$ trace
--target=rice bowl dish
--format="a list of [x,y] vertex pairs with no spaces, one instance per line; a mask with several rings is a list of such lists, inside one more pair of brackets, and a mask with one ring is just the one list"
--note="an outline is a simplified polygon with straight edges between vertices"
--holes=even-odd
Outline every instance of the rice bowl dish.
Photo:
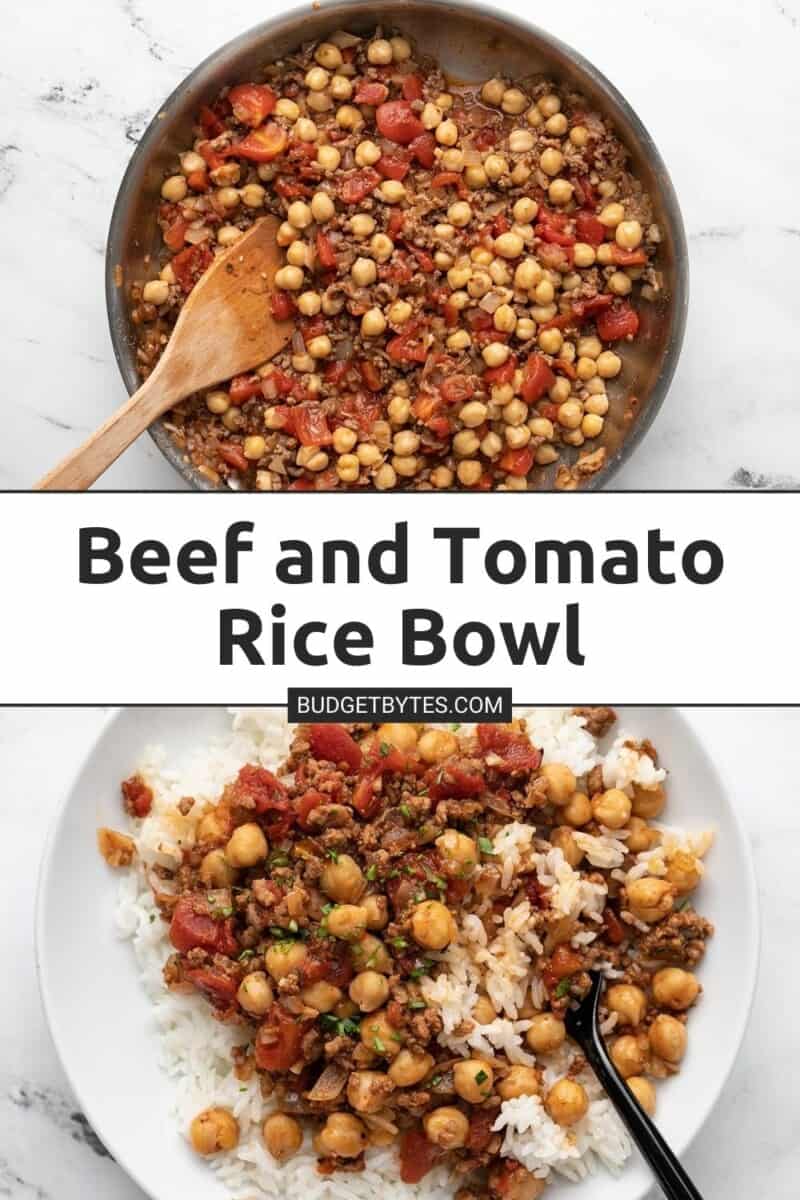
[[[149,791],[149,809],[132,823],[132,869],[123,875],[116,921],[120,935],[131,940],[161,1035],[162,1061],[174,1087],[176,1123],[190,1137],[198,1115],[224,1109],[236,1127],[235,1145],[207,1159],[234,1197],[272,1196],[303,1185],[322,1195],[361,1195],[380,1187],[423,1195],[540,1195],[557,1176],[576,1181],[596,1170],[621,1171],[631,1152],[629,1138],[575,1049],[563,1039],[547,1042],[589,965],[605,970],[609,985],[603,1028],[616,1063],[645,1107],[654,1103],[654,1082],[676,1072],[684,1047],[671,1045],[700,991],[693,972],[712,928],[690,907],[712,834],[674,831],[634,812],[661,810],[666,775],[649,744],[615,729],[609,710],[545,710],[519,713],[513,727],[441,728],[362,726],[343,731],[359,749],[358,765],[327,758],[315,727],[292,729],[274,712],[237,710],[229,737],[201,749],[180,775],[170,770],[163,750],[145,754],[127,798],[134,814]],[[304,839],[347,859],[351,849],[365,871],[364,896],[395,891],[382,937],[390,957],[383,976],[417,1015],[397,1026],[406,1044],[395,1057],[369,1043],[374,1008],[344,1016],[363,971],[343,980],[334,1009],[313,1014],[301,988],[297,1018],[328,1029],[293,1075],[252,1066],[253,1014],[242,1010],[238,991],[275,944],[290,941],[314,960],[320,924],[353,905],[336,902],[322,915],[312,899],[301,919],[304,938],[269,931],[229,972],[222,992],[196,971],[220,967],[215,958],[175,950],[164,899],[217,849],[197,827],[237,785],[243,766],[275,773],[294,810],[311,789],[296,778],[302,764],[341,777],[339,799],[359,800],[347,823],[331,827],[308,809]],[[346,1026],[344,1055],[357,1055],[348,1076],[387,1076],[383,1108],[360,1110],[362,1078],[327,1107],[306,1102],[326,1049],[347,1020],[362,1025],[360,1042]],[[438,855],[437,883],[398,901],[388,864],[424,852]],[[419,1019],[429,1022],[427,1100],[391,1077],[408,1045],[421,1057]],[[413,912],[433,903],[455,912],[453,934],[439,950],[424,946]],[[265,1142],[264,1123],[275,1108],[299,1126],[303,1143],[280,1164]],[[366,1151],[338,1156],[324,1136],[332,1114],[362,1125]],[[238,870],[241,891],[266,874],[274,881],[289,869],[273,861],[288,840],[268,833],[273,862]],[[437,1142],[432,1116],[447,1109],[460,1114],[467,1131],[450,1149]],[[487,1093],[468,1100],[454,1068],[473,1063]],[[281,975],[265,980],[284,1005],[299,995]],[[435,1148],[422,1179],[409,1179],[408,1163],[426,1157],[423,1142]],[[247,936],[249,898],[221,922],[239,922],[238,937]],[[471,839],[477,851],[454,873],[450,855]],[[642,882],[659,893],[659,914],[642,904]],[[566,1113],[558,1106],[564,1080],[579,1111]],[[350,953],[367,932],[332,939]],[[365,831],[381,822],[374,848],[364,849]],[[480,773],[484,782],[479,794],[464,779]]]

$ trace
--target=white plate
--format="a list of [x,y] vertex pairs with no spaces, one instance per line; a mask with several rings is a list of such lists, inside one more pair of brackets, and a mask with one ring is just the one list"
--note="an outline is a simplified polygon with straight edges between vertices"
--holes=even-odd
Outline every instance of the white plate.
[[[147,708],[122,710],[111,717],[61,804],[43,858],[37,907],[36,944],[41,991],[49,1024],[63,1067],[93,1128],[123,1168],[156,1200],[191,1194],[197,1200],[223,1200],[226,1190],[188,1148],[170,1116],[171,1084],[157,1066],[158,1048],[151,1007],[139,985],[131,947],[114,935],[113,918],[118,880],[97,853],[95,836],[98,825],[122,826],[119,782],[132,772],[146,743],[165,743],[171,765],[229,726],[224,709]],[[716,827],[719,836],[708,858],[708,874],[697,896],[698,909],[718,927],[700,972],[706,995],[691,1018],[688,1056],[679,1075],[659,1087],[658,1125],[671,1145],[682,1154],[709,1115],[733,1065],[745,1029],[755,983],[758,954],[757,894],[748,843],[736,816],[732,797],[688,722],[674,709],[630,709],[620,712],[625,729],[652,740],[670,774],[668,823],[693,828]],[[580,1185],[559,1183],[547,1192],[555,1198],[573,1194],[577,1200],[640,1200],[652,1182],[642,1162],[632,1162],[618,1180],[602,1172]]]

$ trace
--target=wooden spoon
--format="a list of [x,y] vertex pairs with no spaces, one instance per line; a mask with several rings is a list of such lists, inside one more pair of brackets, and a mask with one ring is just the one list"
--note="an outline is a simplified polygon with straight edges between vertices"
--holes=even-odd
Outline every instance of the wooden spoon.
[[268,215],[251,227],[228,251],[216,257],[187,298],[159,362],[140,388],[95,432],[35,485],[35,490],[83,490],[89,487],[151,423],[188,396],[253,368],[277,355],[292,335],[291,321],[276,322],[270,311],[269,297],[281,259],[276,237],[279,221]]

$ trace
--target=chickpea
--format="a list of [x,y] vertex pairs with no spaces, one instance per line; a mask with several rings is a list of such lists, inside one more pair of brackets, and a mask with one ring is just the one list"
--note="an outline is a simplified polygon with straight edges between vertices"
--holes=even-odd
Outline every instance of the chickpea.
[[623,828],[631,816],[631,802],[626,793],[619,789],[613,788],[598,794],[592,798],[592,810],[595,820],[601,824],[615,830]]
[[569,827],[561,826],[551,832],[550,840],[553,846],[561,850],[565,860],[573,869],[577,868],[583,860],[584,853],[576,841],[573,832]]
[[471,430],[465,429],[456,433],[452,440],[452,447],[455,454],[460,457],[466,458],[476,453],[479,447],[479,440],[476,434]]
[[491,342],[485,346],[482,352],[482,356],[486,365],[491,368],[502,366],[508,359],[510,355],[510,350],[504,343],[496,342]]
[[310,204],[310,210],[314,220],[320,223],[329,221],[335,214],[335,205],[331,198],[326,192],[318,191],[312,196]]
[[317,151],[317,162],[321,168],[327,172],[332,172],[336,170],[340,164],[341,158],[341,153],[336,147],[328,145],[320,145]]
[[466,487],[473,487],[477,485],[483,474],[483,469],[481,463],[475,459],[464,459],[458,463],[456,470],[457,477],[461,484]]
[[388,902],[384,895],[375,893],[363,897],[361,904],[367,912],[367,928],[371,930],[378,930],[384,928],[388,922]]
[[647,1064],[647,1042],[646,1038],[629,1035],[624,1035],[617,1038],[611,1047],[610,1056],[619,1073],[625,1078],[642,1074]]
[[423,761],[427,763],[437,763],[443,761],[458,750],[458,741],[453,733],[442,730],[428,729],[420,737],[418,743],[418,752]]
[[429,1141],[445,1150],[453,1150],[465,1146],[469,1130],[469,1122],[466,1116],[457,1108],[450,1106],[443,1106],[426,1114],[423,1119],[423,1125],[425,1134]]
[[566,1028],[564,1022],[551,1013],[543,1012],[535,1015],[525,1035],[526,1042],[531,1050],[538,1054],[545,1054],[553,1052],[562,1045],[566,1037]]
[[217,232],[217,241],[220,246],[227,247],[231,246],[242,237],[243,231],[232,225],[221,225]]
[[208,1108],[197,1115],[192,1121],[190,1127],[190,1140],[195,1151],[200,1155],[209,1156],[219,1152],[233,1150],[239,1143],[239,1124],[231,1112],[224,1108]]
[[632,811],[635,816],[649,820],[656,818],[661,814],[666,802],[666,796],[662,785],[657,783],[654,787],[646,789],[638,785],[634,785],[633,790]]
[[668,860],[665,879],[673,885],[680,896],[686,895],[696,888],[702,879],[702,866],[698,859],[692,854],[682,851],[677,851]]
[[442,950],[456,937],[456,927],[455,922],[448,908],[439,901],[428,900],[416,905],[411,920],[411,931],[416,942],[425,949]]
[[665,1014],[660,1014],[654,1021],[650,1028],[649,1035],[650,1045],[654,1054],[666,1062],[674,1065],[679,1063],[684,1057],[687,1046],[687,1033],[685,1025],[675,1018]]
[[142,297],[145,303],[159,306],[165,303],[169,297],[169,284],[159,279],[147,282],[143,288]]
[[338,904],[327,916],[327,929],[335,937],[346,940],[357,939],[363,935],[366,928],[367,913],[362,906],[346,903]]
[[284,290],[295,291],[299,290],[303,285],[304,279],[303,272],[298,266],[288,265],[278,270],[274,277],[276,286]]
[[388,204],[396,204],[402,201],[406,195],[406,189],[404,184],[400,180],[386,179],[379,185],[377,190],[382,200]]
[[676,1012],[684,1011],[693,1005],[700,991],[700,986],[696,978],[691,972],[675,967],[668,967],[657,972],[652,981],[652,988],[655,1001],[659,1006],[671,1009]]
[[628,824],[629,835],[626,841],[626,846],[630,852],[637,854],[651,849],[660,841],[660,835],[657,830],[651,829],[645,821],[637,817],[632,817]]
[[242,202],[249,208],[259,208],[263,206],[266,198],[266,191],[261,185],[254,183],[249,183],[243,187],[240,194]]
[[372,969],[383,974],[391,974],[393,967],[392,960],[382,941],[370,934],[366,934],[351,946],[351,957],[358,970]]
[[523,239],[517,234],[513,232],[506,232],[497,237],[494,242],[494,246],[495,252],[505,258],[510,259],[517,258],[522,254],[524,247]]
[[509,164],[504,156],[497,154],[489,154],[484,161],[483,169],[486,176],[493,181],[498,180],[509,173]]
[[628,250],[635,250],[641,244],[643,236],[642,228],[638,220],[622,220],[617,224],[615,232],[615,241],[622,248]]
[[333,1011],[343,998],[343,993],[339,988],[324,980],[320,980],[309,985],[302,989],[300,993],[303,1003],[321,1013],[327,1013]]
[[656,1092],[649,1080],[642,1076],[631,1076],[626,1081],[627,1085],[644,1111],[652,1117],[656,1109]]
[[497,1084],[497,1091],[503,1101],[526,1095],[539,1095],[540,1085],[538,1074],[532,1067],[521,1065],[513,1065],[504,1079]]
[[387,65],[392,62],[393,52],[391,43],[385,39],[376,39],[367,46],[367,55],[368,61],[374,65]]
[[495,432],[491,431],[485,435],[480,444],[480,451],[486,457],[492,459],[496,458],[502,451],[504,447],[502,439]]
[[345,101],[351,98],[353,87],[352,83],[346,76],[337,74],[332,78],[330,86],[330,94],[333,99],[337,101]]
[[296,122],[300,115],[300,110],[298,105],[292,100],[288,98],[279,98],[276,104],[274,112],[277,116],[281,116],[292,123]]
[[616,984],[609,988],[606,995],[606,1003],[610,1012],[618,1014],[618,1024],[636,1027],[643,1021],[647,1008],[647,1000],[645,994],[639,987],[623,984]]
[[562,810],[563,819],[570,825],[577,828],[584,826],[591,820],[592,814],[591,802],[585,793],[575,791]]
[[567,132],[568,126],[568,122],[563,113],[556,113],[545,121],[545,131],[552,136],[562,136]]
[[[333,447],[337,454],[344,455],[348,453],[356,443],[357,439],[357,435],[355,431],[345,426],[340,426],[333,432]],[[341,897],[338,899],[350,899],[350,897]]]
[[215,849],[205,855],[200,866],[199,873],[201,881],[209,888],[222,888],[232,886],[236,878],[236,872],[226,858],[224,852],[220,849]]
[[265,953],[265,962],[266,968],[272,979],[277,982],[290,974],[297,972],[307,956],[306,947],[300,942],[278,942],[269,947]]
[[328,71],[318,66],[311,68],[306,74],[304,81],[306,86],[313,91],[321,92],[328,86],[330,79]]
[[386,327],[386,320],[380,308],[374,307],[364,313],[361,322],[361,333],[363,337],[376,337],[381,335],[384,331]]
[[590,393],[584,403],[584,409],[587,414],[595,414],[601,416],[605,416],[609,408],[608,396],[604,393]]
[[349,988],[349,996],[362,1012],[372,1012],[381,1007],[389,998],[389,985],[386,977],[373,970],[367,970],[356,975],[351,982]]
[[396,36],[390,39],[390,43],[393,55],[393,61],[397,62],[406,61],[412,57],[412,48],[407,38]]
[[303,1142],[303,1134],[301,1126],[293,1117],[283,1113],[274,1113],[266,1118],[262,1126],[262,1137],[265,1147],[270,1155],[277,1161],[281,1163],[293,1156],[300,1148]]
[[346,483],[353,483],[358,480],[360,473],[360,465],[357,457],[352,454],[344,454],[339,457],[336,464],[336,470],[338,478]]
[[389,1022],[385,1008],[374,1012],[362,1019],[360,1027],[360,1035],[362,1043],[373,1052],[390,1059],[396,1058],[402,1052],[402,1043],[404,1039],[402,1033]]
[[633,881],[627,885],[627,899],[630,910],[637,919],[647,923],[656,923],[668,915],[672,910],[677,891],[675,887],[666,880],[650,877],[644,877]]
[[471,873],[478,861],[479,856],[477,846],[474,839],[454,829],[447,829],[436,839],[435,844],[443,860],[445,869],[448,874],[455,874],[459,877],[463,877]]
[[607,282],[608,287],[612,294],[619,296],[624,296],[629,295],[633,287],[631,277],[623,271],[617,271],[610,276]]
[[551,803],[559,807],[566,805],[572,797],[576,789],[576,779],[570,768],[563,764],[557,763],[546,763],[540,769],[540,775],[547,781],[548,789],[548,798]]
[[392,303],[388,311],[389,322],[394,325],[401,325],[406,323],[412,315],[413,311],[412,305],[405,300],[399,299]]
[[484,1060],[473,1058],[469,1058],[456,1063],[453,1070],[455,1092],[462,1099],[472,1104],[480,1104],[491,1094],[494,1080],[494,1072],[489,1063]]
[[608,228],[616,228],[624,219],[624,209],[622,205],[616,202],[612,202],[603,208],[598,217],[601,224]]
[[[161,188],[161,195],[167,201],[173,203],[180,203],[186,196],[188,192],[188,187],[184,175],[173,175],[165,180]],[[204,161],[202,166],[205,167]]]
[[388,463],[381,466],[374,476],[374,484],[378,491],[389,490],[394,487],[397,481],[397,476],[393,467]]
[[615,378],[620,372],[622,368],[622,361],[620,357],[612,351],[603,351],[597,358],[597,372],[601,379]]
[[348,1113],[333,1113],[328,1116],[325,1124],[314,1140],[315,1149],[322,1157],[335,1156],[341,1158],[357,1158],[367,1146],[367,1133],[364,1125],[358,1118]]
[[551,202],[555,205],[560,206],[564,206],[568,204],[572,198],[574,187],[570,182],[564,179],[558,178],[552,181],[548,188],[548,195]]
[[596,252],[594,247],[587,243],[577,242],[574,247],[574,255],[573,259],[575,267],[582,268],[587,268],[593,265],[596,259]]
[[[379,1111],[386,1104],[387,1090],[386,1085],[390,1078],[383,1072],[367,1070],[359,1070],[351,1073],[347,1085],[347,1097],[349,1105],[358,1112],[371,1113]],[[391,1084],[388,1090],[391,1091]]]
[[266,858],[268,850],[267,840],[261,828],[256,823],[247,823],[240,826],[234,831],[225,848],[225,856],[229,864],[235,868],[245,868],[252,867]]
[[484,166],[477,164],[470,164],[465,167],[464,176],[465,182],[470,189],[474,190],[478,190],[486,186],[488,181],[488,176]]
[[315,61],[327,69],[334,70],[342,66],[343,60],[340,50],[336,45],[330,42],[324,42],[319,44],[314,52]]
[[[513,130],[509,136],[509,148],[512,153],[526,153],[534,148],[534,138],[529,130],[520,129]],[[535,214],[535,210],[530,216],[518,217],[515,210],[514,215],[516,220],[529,221]],[[533,201],[527,200],[518,203],[529,205],[533,204],[534,210],[539,208]]]
[[312,261],[311,248],[309,243],[298,237],[286,248],[286,258],[291,267],[305,268],[311,266]]
[[490,1024],[497,1018],[497,1013],[493,1005],[488,996],[480,994],[472,1010],[472,1018],[479,1024]]
[[498,107],[501,105],[506,88],[504,81],[497,78],[493,78],[484,83],[481,89],[481,98],[487,105]]
[[405,1049],[401,1049],[389,1067],[388,1072],[390,1079],[399,1087],[407,1087],[415,1085],[425,1078],[435,1065],[435,1060],[430,1054],[415,1052]]
[[458,140],[458,127],[455,121],[448,118],[437,123],[434,134],[436,141],[441,145],[453,148]]
[[432,471],[430,476],[432,485],[438,489],[446,489],[452,486],[454,478],[454,473],[450,468],[443,466],[438,466]]
[[449,223],[458,228],[466,227],[472,219],[472,209],[469,203],[465,201],[457,201],[449,206],[447,212],[447,218]]
[[505,90],[501,102],[501,107],[504,112],[510,115],[518,115],[525,111],[528,106],[528,100],[524,93],[520,89],[511,87]]
[[395,456],[392,460],[391,464],[396,474],[402,477],[410,478],[417,474],[419,467],[419,459],[415,456]]
[[549,146],[542,152],[539,162],[539,166],[544,173],[552,177],[557,175],[561,169],[564,161],[563,154],[558,150]]
[[545,1109],[552,1120],[563,1127],[570,1127],[580,1121],[586,1114],[588,1110],[589,1100],[585,1089],[577,1082],[566,1077],[557,1081],[549,1091],[545,1099]]
[[[563,343],[563,336],[560,330],[554,328],[545,330],[539,334],[538,341],[539,346],[545,353],[553,355],[558,355],[561,350]],[[539,320],[541,314],[534,313],[535,319]]]
[[265,973],[261,971],[256,971],[245,976],[241,982],[237,992],[237,1000],[240,1006],[247,1012],[255,1016],[264,1015],[271,1006],[274,998],[271,985]]
[[[411,723],[388,723],[379,726],[377,733],[377,740],[389,743],[400,751],[409,753],[415,750],[417,743],[417,731]],[[408,449],[398,451],[404,453],[412,452],[418,447],[416,445]]]

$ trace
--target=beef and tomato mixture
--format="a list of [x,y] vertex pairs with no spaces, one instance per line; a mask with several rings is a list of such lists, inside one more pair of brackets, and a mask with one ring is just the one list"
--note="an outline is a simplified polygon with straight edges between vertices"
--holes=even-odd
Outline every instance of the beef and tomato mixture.
[[[264,1100],[263,1145],[278,1164],[298,1153],[310,1128],[320,1173],[363,1170],[367,1148],[397,1142],[402,1181],[419,1182],[436,1164],[447,1164],[460,1200],[532,1200],[545,1190],[548,1162],[519,1162],[531,1140],[509,1130],[545,1126],[569,1148],[600,1101],[581,1055],[565,1035],[564,1010],[589,987],[588,969],[603,970],[608,982],[601,1011],[613,1061],[644,1109],[655,1111],[657,1081],[678,1072],[687,1048],[687,1020],[701,990],[695,971],[713,928],[693,908],[691,896],[701,879],[703,846],[682,842],[653,824],[665,805],[664,776],[651,743],[624,742],[617,755],[642,761],[647,785],[609,786],[599,765],[580,778],[564,763],[543,760],[520,719],[509,725],[480,725],[466,730],[408,725],[303,725],[296,727],[289,757],[275,772],[246,764],[215,804],[197,805],[193,840],[176,870],[159,869],[152,888],[173,948],[163,973],[168,990],[200,993],[215,1018],[241,1031],[233,1056],[239,1080],[259,1079]],[[240,1127],[231,1109],[214,1105],[197,1114],[188,1132],[196,1152],[211,1156],[236,1149]],[[147,815],[153,795],[141,777],[123,783],[126,808],[136,819]],[[134,844],[126,835],[104,832],[112,862],[130,862]],[[585,709],[587,726],[604,733],[616,718],[610,709]],[[196,803],[188,796],[178,806],[185,817]],[[125,855],[113,838],[131,843]]]
[[[165,248],[159,276],[131,289],[140,372],[145,377],[158,359],[185,298],[209,264],[267,210],[282,218],[279,239],[286,255],[271,302],[273,315],[294,322],[292,343],[279,357],[175,408],[168,422],[175,441],[211,483],[266,490],[356,488],[525,489],[545,468],[560,462],[555,483],[568,489],[603,467],[606,452],[598,443],[609,407],[607,384],[624,370],[624,346],[638,335],[640,306],[654,300],[662,287],[654,262],[660,237],[648,197],[627,166],[627,151],[608,123],[580,97],[542,78],[518,84],[494,77],[475,89],[454,85],[403,36],[383,37],[380,30],[370,39],[341,33],[266,67],[262,80],[231,86],[198,114],[195,140],[163,183],[159,219]],[[572,467],[561,461],[566,448],[583,447]]]

